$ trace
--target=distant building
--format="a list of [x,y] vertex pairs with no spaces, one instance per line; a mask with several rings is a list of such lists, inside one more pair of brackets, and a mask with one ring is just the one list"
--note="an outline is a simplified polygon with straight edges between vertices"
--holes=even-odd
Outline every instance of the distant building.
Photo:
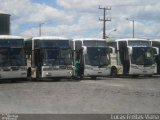
[[2,12],[0,12],[0,35],[9,35],[10,33],[10,15]]

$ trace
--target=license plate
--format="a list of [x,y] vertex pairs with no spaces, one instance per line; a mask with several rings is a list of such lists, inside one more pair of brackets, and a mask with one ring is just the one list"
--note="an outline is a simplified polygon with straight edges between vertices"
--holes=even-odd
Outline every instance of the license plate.
[[98,74],[101,74],[103,72],[98,72]]
[[143,73],[147,73],[147,71],[143,71]]

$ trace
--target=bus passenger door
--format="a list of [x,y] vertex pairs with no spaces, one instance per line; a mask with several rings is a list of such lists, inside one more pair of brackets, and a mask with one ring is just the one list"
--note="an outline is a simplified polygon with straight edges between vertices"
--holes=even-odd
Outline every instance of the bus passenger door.
[[41,72],[42,66],[41,68],[42,64],[42,61],[40,51],[40,49],[35,49],[34,54],[35,63],[36,71],[36,77],[39,78],[40,78],[41,74]]
[[123,66],[123,74],[128,74],[129,72],[130,67],[129,56],[127,45],[127,42],[125,41],[120,41],[119,44],[119,50],[120,60]]

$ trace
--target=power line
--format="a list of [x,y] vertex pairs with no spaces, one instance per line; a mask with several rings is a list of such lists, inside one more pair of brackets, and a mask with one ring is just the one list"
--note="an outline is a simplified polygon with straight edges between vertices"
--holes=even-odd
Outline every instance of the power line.
[[154,6],[158,4],[154,2],[153,3],[149,3],[145,4],[141,3],[135,4],[112,4],[108,6],[117,7],[128,7],[133,6],[137,7],[135,6],[139,7],[152,6]]

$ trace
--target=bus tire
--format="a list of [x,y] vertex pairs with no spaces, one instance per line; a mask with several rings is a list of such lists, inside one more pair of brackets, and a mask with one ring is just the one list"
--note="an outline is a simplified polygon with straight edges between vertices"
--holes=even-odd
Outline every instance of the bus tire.
[[91,79],[94,80],[98,77],[95,76],[92,76]]
[[140,76],[138,75],[132,75],[132,78],[138,78]]
[[112,67],[111,69],[111,73],[110,76],[112,77],[116,77],[117,75],[117,68],[116,67]]
[[154,75],[146,75],[146,77],[152,77]]
[[31,69],[30,66],[27,70],[27,77],[31,77]]
[[80,79],[83,79],[85,77],[82,75],[81,74]]
[[36,78],[32,78],[31,76],[30,80],[34,82],[38,81],[37,80]]
[[16,79],[12,79],[11,82],[12,83],[16,83],[18,81]]

